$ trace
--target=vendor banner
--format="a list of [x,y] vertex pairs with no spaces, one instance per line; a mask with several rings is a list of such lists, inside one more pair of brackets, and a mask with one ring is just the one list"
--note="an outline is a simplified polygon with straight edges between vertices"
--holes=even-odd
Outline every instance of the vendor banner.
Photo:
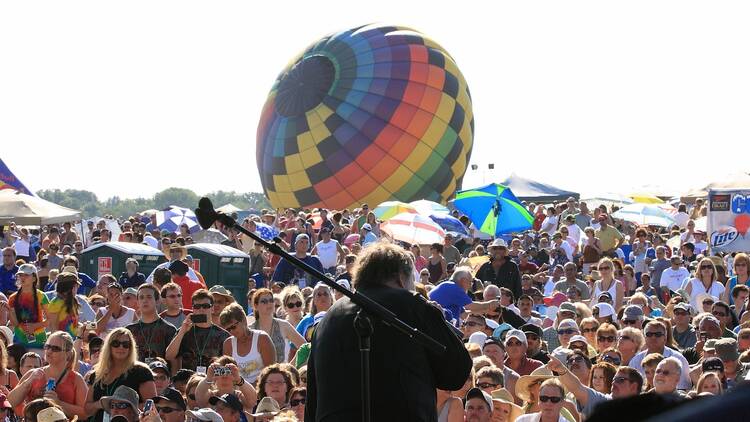
[[748,231],[750,227],[750,187],[745,189],[718,189],[709,191],[708,200],[708,222],[707,226],[711,251],[712,254],[718,252],[750,252],[750,235]]

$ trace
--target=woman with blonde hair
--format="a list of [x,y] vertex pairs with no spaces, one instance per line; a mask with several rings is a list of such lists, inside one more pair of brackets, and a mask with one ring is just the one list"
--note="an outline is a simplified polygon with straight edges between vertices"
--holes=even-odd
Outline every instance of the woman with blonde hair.
[[534,381],[534,390],[537,392],[532,396],[536,402],[532,407],[528,402],[524,405],[525,414],[518,417],[515,422],[557,421],[560,422],[574,422],[578,420],[578,412],[575,408],[575,405],[566,400],[566,392],[564,386],[553,376],[543,380],[539,379]]
[[718,396],[724,393],[721,379],[719,377],[716,372],[706,372],[701,375],[696,385],[696,393],[699,395],[703,393],[709,393]]
[[[18,385],[9,394],[8,399],[13,406],[17,406],[23,403],[27,403],[37,398],[44,397],[52,401],[63,409],[64,413],[71,419],[75,416],[82,418],[86,417],[85,405],[87,393],[87,387],[81,375],[73,369],[77,362],[77,357],[72,337],[66,332],[57,331],[49,336],[44,347],[44,354],[47,365],[30,371],[25,374]],[[47,391],[48,380],[54,380],[52,391]]]
[[589,345],[596,345],[596,337],[597,331],[600,325],[599,321],[594,317],[587,317],[582,319],[580,323],[580,328],[582,335],[586,338]]
[[602,353],[606,349],[615,345],[618,339],[617,332],[617,327],[612,324],[607,323],[603,323],[598,327],[596,334],[596,349],[597,353]]
[[[526,415],[519,417],[516,421],[521,421],[523,417],[528,417],[532,415],[538,415],[541,409],[541,398],[543,391],[542,386],[549,381],[556,381],[554,374],[545,365],[534,370],[531,374],[520,377],[516,384],[515,388],[516,396],[524,402],[522,409]],[[562,399],[557,401],[562,408],[560,421],[565,422],[576,422],[578,419],[578,412],[575,408],[574,404],[566,401],[564,389],[560,383],[561,392],[559,394]],[[525,420],[532,421],[536,419],[531,418]]]
[[748,285],[748,281],[750,281],[750,258],[746,253],[742,252],[734,256],[733,267],[735,275],[728,280],[725,285],[725,290],[721,299],[722,301],[731,305],[734,304],[731,294],[733,288],[738,285]]
[[296,327],[304,316],[304,310],[305,300],[298,286],[291,285],[284,288],[281,293],[281,300],[284,308],[286,321],[290,323],[294,327]]
[[606,257],[599,260],[597,267],[598,271],[602,278],[594,283],[593,295],[591,295],[592,300],[596,300],[602,292],[608,292],[613,300],[612,305],[616,310],[621,308],[623,304],[624,292],[623,284],[615,278],[614,267],[613,261],[610,258]]
[[642,350],[645,343],[645,339],[642,331],[633,327],[625,327],[619,331],[616,348],[620,352],[622,359],[622,365],[627,366],[632,358],[639,352]]
[[724,285],[717,281],[717,273],[716,268],[713,262],[710,258],[702,258],[699,263],[694,277],[688,280],[685,286],[685,290],[689,297],[692,305],[694,309],[703,309],[702,304],[698,304],[696,299],[700,296],[710,295],[716,302],[720,298],[725,291]]
[[251,328],[257,330],[261,330],[269,335],[274,345],[275,349],[276,357],[275,361],[279,363],[288,361],[295,351],[291,349],[290,342],[296,348],[302,346],[306,341],[294,328],[288,321],[274,317],[275,306],[273,293],[270,289],[262,288],[256,291],[252,299],[255,321],[251,324]]
[[324,283],[320,282],[315,285],[315,286],[310,297],[311,298],[310,311],[299,323],[296,327],[297,332],[309,341],[311,340],[308,336],[308,329],[314,322],[315,315],[321,312],[327,312],[329,308],[333,305],[333,295],[330,287]]
[[103,420],[105,410],[100,399],[105,396],[111,396],[117,387],[124,385],[129,387],[139,393],[140,403],[157,395],[153,374],[147,365],[137,361],[137,346],[131,331],[121,326],[111,331],[107,337],[101,350],[99,359],[88,379],[89,388],[85,406],[86,413],[93,416],[93,421],[99,422]]

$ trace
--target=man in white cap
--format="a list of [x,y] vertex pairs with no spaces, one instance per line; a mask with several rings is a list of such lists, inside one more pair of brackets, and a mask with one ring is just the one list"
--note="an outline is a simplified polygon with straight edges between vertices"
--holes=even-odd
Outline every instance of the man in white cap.
[[504,364],[522,376],[531,374],[537,368],[543,366],[542,362],[528,358],[526,354],[528,347],[527,337],[523,331],[517,329],[513,329],[506,332],[505,343],[507,357]]
[[507,257],[508,250],[507,244],[503,239],[497,238],[489,245],[490,261],[483,264],[476,273],[476,277],[485,283],[489,282],[500,287],[505,287],[512,291],[514,297],[520,297],[522,293],[522,289],[520,272],[517,264]]

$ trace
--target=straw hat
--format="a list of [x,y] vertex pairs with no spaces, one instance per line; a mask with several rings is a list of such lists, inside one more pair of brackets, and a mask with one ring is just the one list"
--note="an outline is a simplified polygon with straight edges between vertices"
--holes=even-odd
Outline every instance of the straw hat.
[[506,388],[502,388],[497,390],[492,391],[491,397],[495,403],[494,409],[498,412],[498,405],[501,404],[510,405],[510,412],[509,416],[507,420],[514,421],[520,416],[524,413],[521,407],[515,404],[514,400],[510,392]]
[[521,376],[516,383],[515,388],[516,396],[526,402],[530,401],[529,390],[530,385],[538,381],[542,381],[553,378],[555,377],[551,370],[545,366],[541,366],[533,371],[530,375]]

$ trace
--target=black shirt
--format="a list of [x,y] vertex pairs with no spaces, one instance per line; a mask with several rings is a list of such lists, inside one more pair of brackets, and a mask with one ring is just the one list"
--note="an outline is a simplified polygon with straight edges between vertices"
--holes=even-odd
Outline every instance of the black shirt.
[[[103,385],[100,380],[95,380],[93,371],[87,381],[89,388],[93,388],[93,397],[94,401],[98,401],[102,397],[112,395],[118,386],[124,385],[131,388],[140,394],[139,388],[144,382],[153,381],[153,374],[148,367],[141,363],[136,363],[133,367],[118,378],[114,380],[111,384]],[[103,421],[104,411],[100,409],[93,417],[94,421],[99,422]],[[139,398],[143,402],[143,398]]]
[[123,272],[119,278],[119,282],[123,288],[127,288],[132,287],[137,289],[138,287],[146,281],[146,277],[143,273],[137,272],[132,276],[128,276],[128,272]]
[[203,328],[195,326],[185,334],[180,345],[178,356],[182,358],[182,369],[189,369],[195,371],[198,366],[208,367],[213,360],[223,355],[223,343],[230,335],[228,332],[217,326],[213,325],[208,328]]
[[164,358],[167,347],[177,332],[176,328],[171,324],[159,317],[157,320],[151,323],[144,323],[140,321],[132,323],[126,327],[133,333],[138,349],[138,360],[144,362],[149,363],[148,359],[159,357]]
[[475,276],[484,282],[490,282],[500,287],[504,287],[509,289],[513,292],[515,300],[519,298],[522,292],[520,272],[518,266],[511,259],[506,257],[504,262],[496,273],[493,267],[493,259],[483,264]]

